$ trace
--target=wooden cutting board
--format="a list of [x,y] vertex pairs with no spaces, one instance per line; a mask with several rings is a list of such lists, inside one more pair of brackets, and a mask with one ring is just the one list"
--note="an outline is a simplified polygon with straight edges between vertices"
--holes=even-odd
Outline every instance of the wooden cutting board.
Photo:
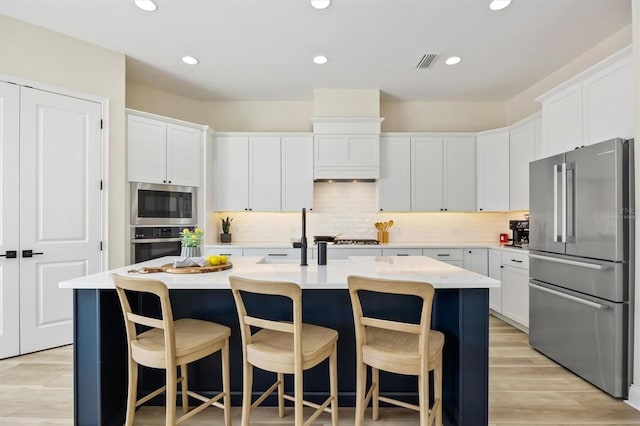
[[163,272],[177,274],[185,274],[206,273],[215,272],[232,268],[232,262],[220,265],[210,265],[199,267],[195,266],[175,268],[172,264],[166,264],[159,267],[146,267],[139,269],[133,269],[126,272],[131,273],[140,273],[144,274],[151,273]]

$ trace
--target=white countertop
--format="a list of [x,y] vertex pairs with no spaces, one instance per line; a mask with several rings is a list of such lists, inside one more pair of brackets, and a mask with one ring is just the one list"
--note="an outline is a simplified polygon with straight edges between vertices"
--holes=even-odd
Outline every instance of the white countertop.
[[392,256],[356,256],[341,260],[328,260],[328,265],[320,266],[312,259],[308,260],[308,266],[302,268],[298,263],[276,264],[259,263],[264,257],[234,257],[232,269],[212,273],[186,274],[155,273],[149,274],[128,273],[129,270],[161,265],[171,263],[174,257],[165,257],[137,264],[61,282],[60,288],[85,289],[111,289],[115,286],[110,274],[115,273],[124,275],[162,280],[170,289],[229,289],[228,275],[234,275],[261,280],[297,282],[303,289],[347,289],[347,275],[358,275],[388,279],[423,281],[431,283],[436,288],[447,289],[470,288],[487,288],[500,287],[500,281],[459,268],[427,257],[417,256],[400,257]]
[[[516,247],[503,245],[498,242],[468,242],[463,241],[459,242],[414,242],[382,243],[375,245],[339,245],[329,244],[330,249],[375,248],[475,248],[487,248],[528,253],[528,250]],[[205,248],[213,249],[217,250],[227,248],[293,248],[292,242],[283,242],[238,242],[230,243],[206,244]],[[314,249],[316,246],[311,238],[308,243],[308,248]]]

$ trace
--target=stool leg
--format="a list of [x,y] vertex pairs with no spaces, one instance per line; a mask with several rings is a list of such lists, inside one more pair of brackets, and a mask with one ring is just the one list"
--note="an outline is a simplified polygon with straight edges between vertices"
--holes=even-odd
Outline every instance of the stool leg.
[[280,418],[284,417],[284,374],[282,373],[278,373],[277,376],[277,380],[279,381],[278,390],[278,414]]
[[229,339],[226,339],[225,343],[221,350],[222,366],[222,375],[224,398],[224,412],[225,426],[231,426],[231,408],[230,385],[229,351]]
[[332,426],[338,426],[338,386],[337,382],[338,378],[337,371],[337,344],[334,343],[333,350],[329,360],[330,386],[330,391],[333,398],[331,402],[331,406]]
[[182,401],[183,413],[185,414],[189,411],[188,396],[188,374],[187,365],[180,365],[180,374],[183,380],[181,384],[182,396]]
[[301,368],[295,370],[294,379],[294,405],[295,425],[304,425],[303,416],[303,373]]
[[443,378],[442,361],[442,353],[440,353],[438,363],[434,369],[434,403],[436,411],[436,426],[442,426],[442,414],[443,410],[442,401],[442,382]]
[[127,398],[126,419],[125,426],[133,426],[137,399],[138,364],[129,356],[128,369],[128,394]]
[[372,416],[373,420],[379,420],[379,392],[380,388],[379,375],[379,369],[372,367],[372,386],[374,386],[372,397]]
[[253,366],[249,363],[245,361],[243,371],[243,391],[242,414],[242,418],[241,422],[242,426],[249,426],[249,419],[251,408],[252,379],[253,377]]
[[177,387],[176,370],[175,364],[169,366],[166,370],[166,426],[175,426],[176,406],[176,391]]
[[365,400],[366,386],[366,365],[362,361],[361,356],[358,355],[357,359],[356,384],[356,405],[355,426],[363,426],[364,422],[364,416],[366,408],[364,398]]

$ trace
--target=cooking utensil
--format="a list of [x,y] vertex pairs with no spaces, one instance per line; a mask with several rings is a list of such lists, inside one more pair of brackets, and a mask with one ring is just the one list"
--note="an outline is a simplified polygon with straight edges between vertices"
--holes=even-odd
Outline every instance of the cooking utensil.
[[391,220],[388,222],[388,227],[387,229],[391,228],[393,226],[394,222],[395,221]]

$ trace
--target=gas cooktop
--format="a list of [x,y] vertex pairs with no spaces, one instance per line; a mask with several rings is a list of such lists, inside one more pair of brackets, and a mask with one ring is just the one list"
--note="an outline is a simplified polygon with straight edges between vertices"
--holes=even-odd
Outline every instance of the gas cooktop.
[[377,240],[373,239],[335,239],[333,243],[333,244],[338,245],[376,245],[380,243]]

